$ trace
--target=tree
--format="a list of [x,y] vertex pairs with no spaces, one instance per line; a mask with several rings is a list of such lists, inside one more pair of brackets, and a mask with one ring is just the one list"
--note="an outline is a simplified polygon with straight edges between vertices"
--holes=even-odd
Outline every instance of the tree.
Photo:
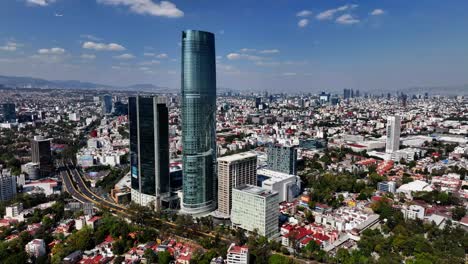
[[157,254],[158,262],[160,264],[169,264],[173,259],[172,255],[167,251],[162,251]]
[[144,252],[144,253],[143,257],[146,259],[148,264],[153,263],[158,263],[158,256],[151,248],[147,248]]
[[457,221],[459,221],[466,215],[466,211],[464,207],[462,206],[457,206],[452,209],[452,218]]

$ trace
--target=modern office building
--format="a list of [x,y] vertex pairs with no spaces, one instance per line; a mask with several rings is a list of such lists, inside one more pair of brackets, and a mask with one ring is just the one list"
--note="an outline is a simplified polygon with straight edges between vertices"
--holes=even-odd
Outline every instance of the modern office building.
[[113,105],[112,96],[110,95],[105,95],[102,97],[102,101],[101,105],[102,109],[102,114],[106,115],[107,114],[111,114],[113,109]]
[[12,175],[11,174],[10,170],[4,169],[0,171],[0,201],[8,201],[14,198],[16,194],[16,176]]
[[229,216],[231,211],[232,203],[232,190],[233,188],[244,184],[255,185],[257,180],[256,174],[257,160],[257,154],[250,152],[246,152],[218,158],[218,211],[225,216]]
[[147,97],[139,96],[129,98],[129,119],[130,141],[131,191],[131,200],[136,203],[145,206],[149,206],[152,202],[156,210],[160,208],[162,198],[169,196],[169,148],[168,109],[165,102],[165,98],[150,96]]
[[0,113],[2,117],[4,122],[15,122],[16,120],[16,115],[15,104],[13,103],[4,103],[0,105],[0,109],[1,111]]
[[284,173],[289,174],[297,175],[297,150],[296,146],[285,146],[277,144],[273,144],[268,147],[267,151],[268,161],[267,165],[268,169]]
[[278,236],[279,232],[278,224],[279,220],[279,196],[277,192],[263,189],[259,187],[251,185],[242,185],[233,189],[232,198],[233,198],[232,202],[231,221],[233,226],[244,229],[251,232],[258,229],[258,234],[270,238]]
[[32,163],[39,164],[39,173],[40,177],[46,177],[50,176],[53,171],[53,163],[51,151],[51,139],[46,139],[41,136],[35,136],[33,140],[31,140],[31,149]]
[[192,30],[182,32],[182,111],[183,183],[182,212],[189,214],[203,214],[215,210],[217,199],[216,146],[216,77],[215,44],[214,34],[207,32]]
[[261,187],[264,189],[278,192],[279,198],[279,202],[282,202],[286,201],[290,202],[301,193],[301,181],[299,176],[270,170],[266,169],[259,169],[257,172],[258,177],[264,179],[261,183]]
[[396,183],[392,181],[386,181],[382,182],[379,182],[377,185],[377,190],[382,192],[386,192],[395,193],[396,191]]
[[398,150],[399,150],[400,141],[400,137],[401,123],[400,116],[396,115],[392,116],[389,116],[387,120],[387,126],[386,131],[387,135],[386,142],[386,153],[392,153]]

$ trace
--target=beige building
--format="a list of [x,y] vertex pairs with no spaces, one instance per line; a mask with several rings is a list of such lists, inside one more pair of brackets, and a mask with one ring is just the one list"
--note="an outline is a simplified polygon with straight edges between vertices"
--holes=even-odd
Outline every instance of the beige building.
[[231,212],[232,202],[232,189],[243,184],[256,185],[257,177],[256,171],[257,163],[257,155],[250,152],[246,152],[218,158],[218,212],[225,216],[229,216]]

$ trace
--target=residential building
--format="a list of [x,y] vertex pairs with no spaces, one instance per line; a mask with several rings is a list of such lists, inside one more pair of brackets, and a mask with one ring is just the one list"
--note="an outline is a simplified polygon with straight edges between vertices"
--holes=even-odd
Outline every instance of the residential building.
[[404,205],[401,209],[402,212],[405,219],[410,219],[414,220],[419,219],[423,220],[425,215],[425,208],[419,205],[414,204],[412,205]]
[[382,192],[386,192],[395,193],[396,191],[396,183],[392,181],[386,181],[382,182],[379,182],[377,185],[377,190]]
[[387,133],[386,140],[386,153],[392,153],[398,150],[399,150],[400,141],[400,137],[401,123],[400,116],[396,115],[392,116],[387,117],[387,125],[386,129]]
[[216,150],[216,75],[215,42],[214,34],[208,32],[193,30],[187,30],[182,33],[182,124],[183,184],[182,211],[189,214],[201,214],[213,211],[216,207],[217,197]]
[[42,256],[46,254],[46,250],[45,243],[43,239],[33,239],[33,240],[26,244],[25,249],[26,253],[30,256],[34,256],[36,258]]
[[10,218],[14,218],[18,216],[22,213],[23,209],[23,204],[21,203],[16,203],[14,204],[6,207],[5,212],[6,213],[5,216]]
[[268,146],[267,152],[268,158],[267,168],[271,170],[289,174],[297,175],[297,150],[296,146],[290,146],[275,144]]
[[236,246],[233,242],[228,249],[227,251],[227,255],[226,260],[227,264],[248,264],[249,262],[249,250],[247,246]]
[[279,219],[279,196],[277,192],[263,189],[259,187],[251,185],[244,185],[233,188],[232,199],[231,221],[234,227],[241,228],[251,232],[258,229],[258,234],[270,238],[275,237],[279,235],[278,225]]
[[11,174],[10,170],[4,169],[0,172],[0,201],[8,201],[12,199],[13,199],[16,194],[16,176],[12,175]]
[[236,154],[219,158],[218,159],[218,211],[226,216],[230,215],[232,204],[232,188],[245,184],[255,185],[257,180],[256,172],[257,162],[257,157],[256,153],[246,152],[244,153]]
[[130,148],[131,184],[132,191],[131,198],[135,203],[146,206],[153,202],[155,209],[159,209],[161,204],[161,198],[169,195],[169,151],[168,110],[164,98],[151,96],[147,97],[140,96],[129,98],[129,114]]

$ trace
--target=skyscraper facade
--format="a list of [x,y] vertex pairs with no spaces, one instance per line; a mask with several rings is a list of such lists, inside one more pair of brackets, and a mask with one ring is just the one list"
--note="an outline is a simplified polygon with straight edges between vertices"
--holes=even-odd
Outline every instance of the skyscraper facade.
[[12,199],[13,199],[16,194],[16,176],[12,175],[10,171],[11,170],[4,169],[0,171],[0,201],[8,201]]
[[102,114],[111,114],[113,109],[112,95],[104,95],[102,98]]
[[182,211],[189,214],[200,214],[212,211],[216,208],[217,194],[216,151],[216,77],[215,44],[214,34],[208,32],[192,30],[187,30],[182,33],[182,130],[183,156],[183,190]]
[[1,112],[0,112],[3,118],[3,121],[8,122],[14,122],[16,119],[16,115],[15,104],[13,103],[4,103],[0,105]]
[[218,158],[218,211],[226,216],[230,215],[232,204],[232,189],[243,184],[256,185],[257,179],[257,154],[246,152]]
[[131,200],[143,206],[147,206],[153,203],[156,209],[160,208],[162,198],[169,195],[169,143],[168,120],[168,109],[163,98],[150,96],[146,97],[139,96],[129,98],[129,119],[130,141],[131,188]]
[[288,174],[297,175],[297,148],[294,146],[285,146],[277,144],[268,146],[267,153],[268,158],[267,165],[268,169]]
[[41,177],[45,177],[49,176],[53,171],[53,164],[51,152],[51,139],[45,139],[40,136],[35,136],[31,143],[31,150],[32,162],[39,164],[39,171]]
[[396,115],[392,116],[389,116],[387,120],[387,126],[386,131],[387,135],[386,142],[386,153],[392,153],[398,150],[399,150],[400,141],[400,137],[401,123],[400,116]]

